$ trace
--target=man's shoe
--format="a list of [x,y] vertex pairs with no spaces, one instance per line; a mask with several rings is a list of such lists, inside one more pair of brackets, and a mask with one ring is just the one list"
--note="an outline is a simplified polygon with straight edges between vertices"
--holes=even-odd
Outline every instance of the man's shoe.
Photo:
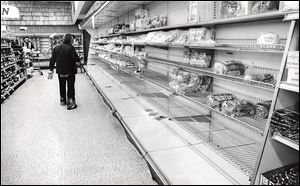
[[69,99],[69,104],[68,102],[67,109],[69,110],[77,108],[77,106],[75,100],[74,101],[71,97],[71,99]]
[[66,104],[66,100],[62,98],[60,100],[60,104],[63,106],[67,105]]

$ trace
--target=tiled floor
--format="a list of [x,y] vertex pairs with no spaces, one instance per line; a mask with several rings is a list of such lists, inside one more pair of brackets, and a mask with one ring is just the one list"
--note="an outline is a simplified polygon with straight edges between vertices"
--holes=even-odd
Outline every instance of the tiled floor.
[[98,93],[88,78],[83,74],[76,75],[76,96],[78,108],[69,112],[65,107],[59,105],[58,82],[56,77],[52,80],[48,80],[45,71],[44,76],[40,76],[36,72],[34,77],[25,82],[12,96],[1,105],[1,184],[118,184],[156,184],[152,179],[145,160],[127,140],[123,129],[116,119],[110,114],[110,110],[106,107]]

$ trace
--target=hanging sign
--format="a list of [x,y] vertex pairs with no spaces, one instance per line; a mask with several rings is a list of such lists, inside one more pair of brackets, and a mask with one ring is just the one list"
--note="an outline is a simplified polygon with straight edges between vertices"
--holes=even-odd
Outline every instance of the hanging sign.
[[8,5],[1,5],[1,18],[8,18],[15,19],[19,19],[19,9],[14,6]]

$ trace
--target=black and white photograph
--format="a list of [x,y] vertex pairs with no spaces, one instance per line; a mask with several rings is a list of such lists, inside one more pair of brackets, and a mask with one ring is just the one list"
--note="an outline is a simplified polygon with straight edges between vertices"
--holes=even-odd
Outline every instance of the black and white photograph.
[[1,185],[299,185],[299,1],[1,1]]

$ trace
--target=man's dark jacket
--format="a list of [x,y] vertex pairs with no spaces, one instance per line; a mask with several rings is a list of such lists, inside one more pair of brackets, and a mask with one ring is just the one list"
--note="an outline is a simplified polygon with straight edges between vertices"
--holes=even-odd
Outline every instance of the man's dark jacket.
[[62,43],[62,44],[57,46],[53,49],[52,56],[50,60],[50,70],[52,71],[54,68],[55,62],[56,64],[56,73],[65,75],[68,74],[75,74],[77,73],[76,62],[79,62],[80,60],[77,53],[76,52],[75,47],[70,44]]

